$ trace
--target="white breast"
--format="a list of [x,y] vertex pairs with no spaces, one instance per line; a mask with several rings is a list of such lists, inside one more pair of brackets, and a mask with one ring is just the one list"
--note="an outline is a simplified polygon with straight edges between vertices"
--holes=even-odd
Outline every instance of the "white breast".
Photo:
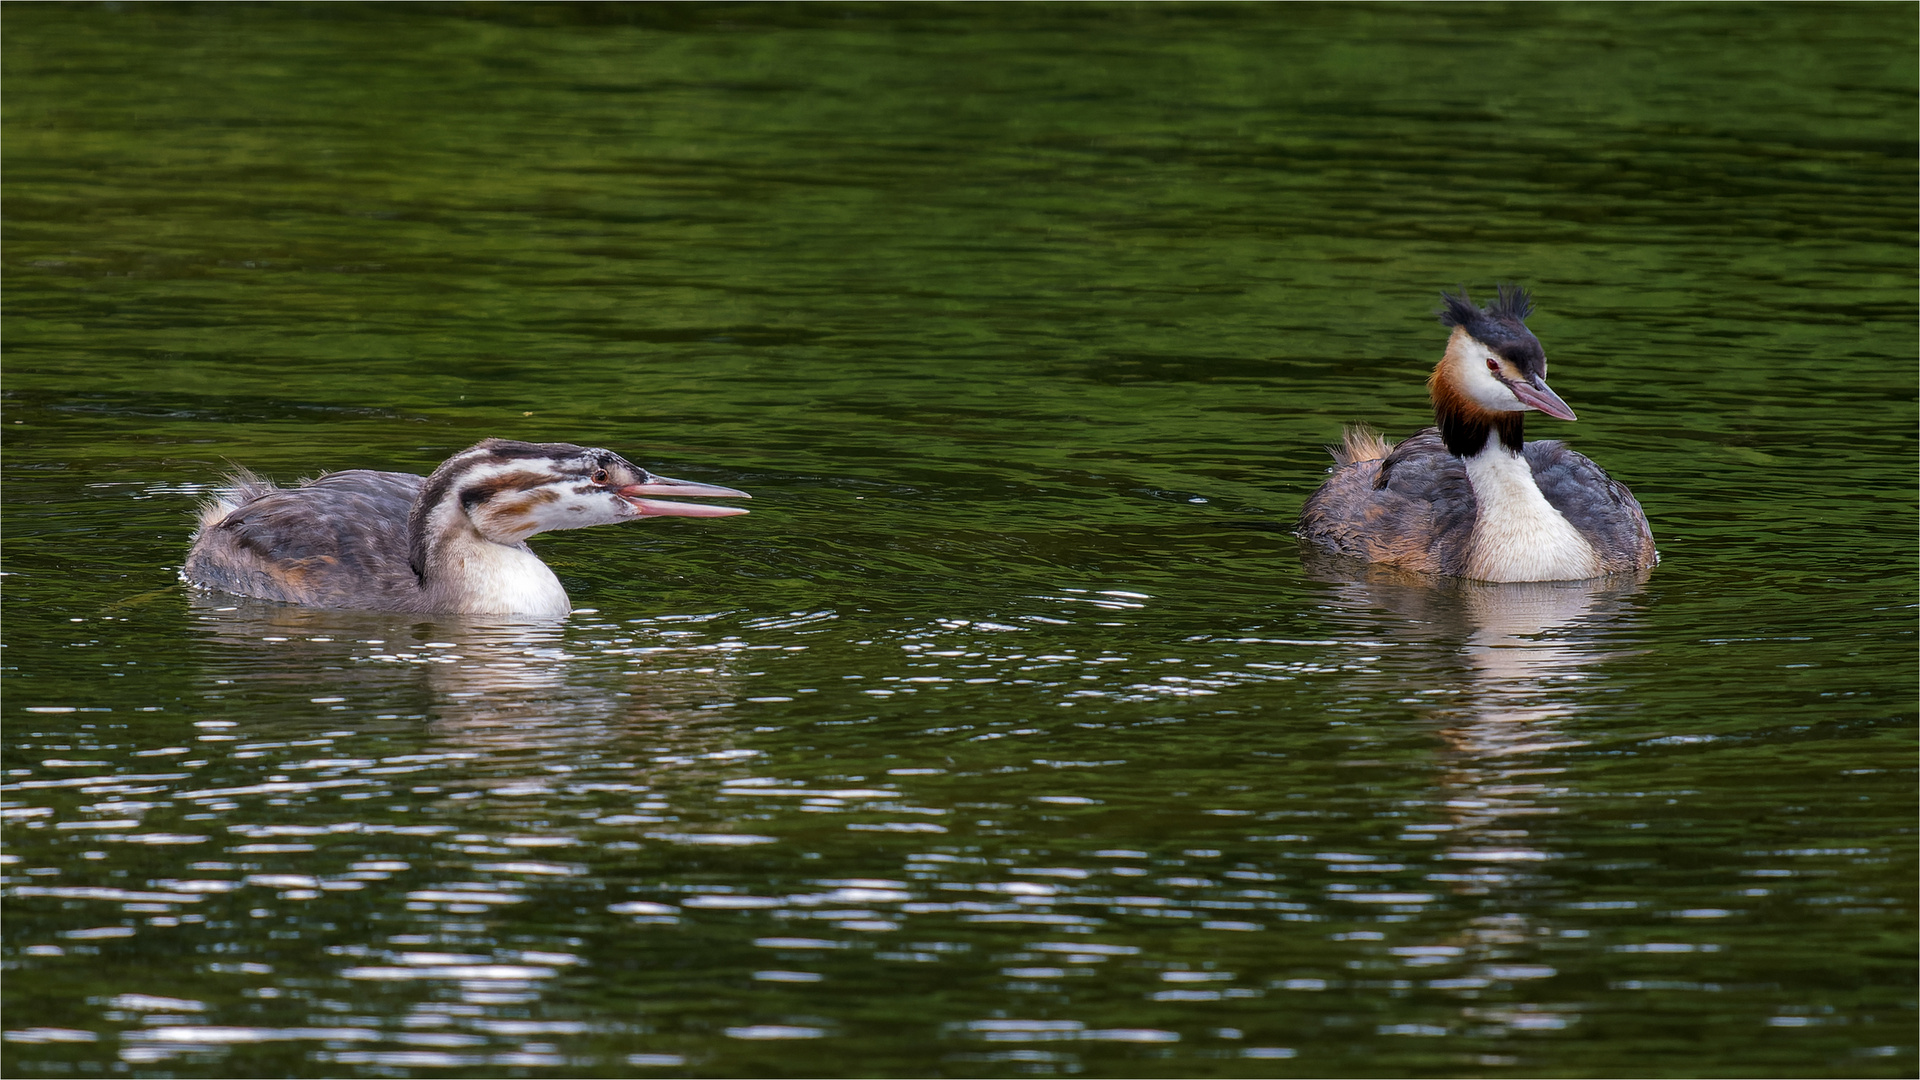
[[1577,580],[1598,576],[1600,562],[1594,548],[1541,493],[1524,456],[1510,452],[1495,439],[1490,439],[1484,450],[1464,461],[1479,506],[1466,576],[1493,582]]
[[466,613],[483,614],[565,615],[571,610],[569,598],[555,575],[532,551],[524,547],[478,541],[450,554],[453,609]]

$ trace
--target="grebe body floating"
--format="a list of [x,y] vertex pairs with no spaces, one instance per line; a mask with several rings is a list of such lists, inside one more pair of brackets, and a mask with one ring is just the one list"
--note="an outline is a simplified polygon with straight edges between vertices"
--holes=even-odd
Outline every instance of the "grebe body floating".
[[1556,441],[1523,441],[1523,416],[1531,410],[1572,422],[1576,415],[1545,382],[1546,360],[1539,342],[1522,321],[1533,311],[1529,293],[1515,286],[1501,286],[1497,300],[1484,309],[1475,306],[1463,288],[1459,296],[1442,293],[1441,323],[1454,327],[1443,356],[1428,381],[1437,424],[1393,446],[1365,428],[1348,428],[1341,447],[1329,449],[1337,462],[1330,477],[1305,503],[1297,526],[1300,537],[1333,552],[1410,570],[1496,582],[1578,580],[1650,567],[1659,561],[1646,517],[1631,493],[1591,460]]
[[667,516],[714,517],[744,514],[746,509],[665,501],[677,498],[751,498],[743,491],[656,476],[608,450],[567,444],[488,439],[447,459],[429,476],[356,469],[332,473],[282,489],[244,470],[230,477],[231,486],[204,507],[182,575],[189,583],[238,595],[321,608],[427,613],[565,615],[572,607],[557,577],[524,542],[537,533]]

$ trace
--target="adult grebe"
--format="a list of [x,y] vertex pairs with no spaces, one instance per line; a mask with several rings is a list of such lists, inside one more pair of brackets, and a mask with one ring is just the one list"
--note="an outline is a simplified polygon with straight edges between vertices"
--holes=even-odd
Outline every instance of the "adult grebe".
[[1545,384],[1545,352],[1523,321],[1533,310],[1527,291],[1503,284],[1496,301],[1484,310],[1475,306],[1464,289],[1458,297],[1443,292],[1439,320],[1454,329],[1429,382],[1437,423],[1393,447],[1365,428],[1348,428],[1341,448],[1329,448],[1337,463],[1330,477],[1305,503],[1297,526],[1300,537],[1342,554],[1413,570],[1495,582],[1576,580],[1652,566],[1659,561],[1645,516],[1632,494],[1589,459],[1555,441],[1522,442],[1522,417],[1529,409],[1572,422],[1575,413]]
[[572,608],[556,576],[524,542],[537,533],[665,516],[716,517],[748,513],[745,509],[658,501],[650,496],[751,498],[740,490],[655,476],[607,450],[562,443],[538,444],[490,438],[445,460],[430,476],[346,469],[283,490],[243,469],[231,477],[232,487],[204,506],[182,576],[192,584],[252,597],[324,608],[418,612],[563,615]]

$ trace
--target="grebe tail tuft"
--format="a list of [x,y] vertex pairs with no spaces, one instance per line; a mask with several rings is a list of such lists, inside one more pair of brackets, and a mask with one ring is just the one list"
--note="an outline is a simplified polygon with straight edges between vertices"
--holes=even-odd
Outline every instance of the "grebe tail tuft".
[[1353,424],[1344,426],[1341,445],[1325,448],[1339,466],[1384,458],[1391,450],[1392,444],[1381,435],[1376,428],[1364,424]]

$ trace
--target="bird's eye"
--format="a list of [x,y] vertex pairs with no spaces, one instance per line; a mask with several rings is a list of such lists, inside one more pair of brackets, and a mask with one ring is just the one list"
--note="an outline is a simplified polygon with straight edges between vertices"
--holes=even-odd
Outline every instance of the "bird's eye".
[[604,485],[609,481],[609,473],[605,468],[595,469],[591,476],[592,483]]
[[1487,369],[1491,372],[1498,374],[1500,370],[1499,362],[1492,358],[1487,358],[1486,363]]

